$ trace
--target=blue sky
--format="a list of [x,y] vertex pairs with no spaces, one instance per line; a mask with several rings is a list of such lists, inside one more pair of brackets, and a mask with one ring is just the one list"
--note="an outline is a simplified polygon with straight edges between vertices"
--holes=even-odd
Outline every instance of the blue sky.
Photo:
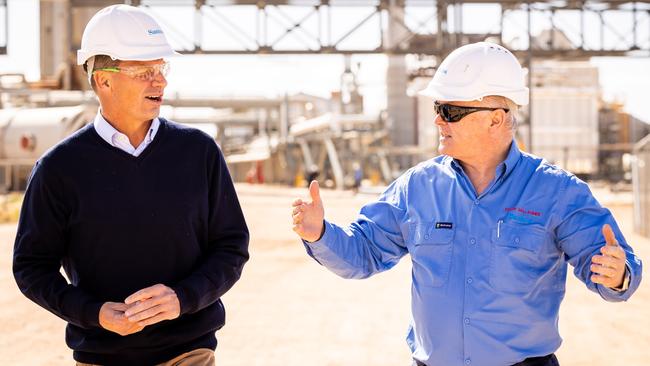
[[[344,68],[342,56],[310,56],[284,55],[280,56],[184,56],[172,61],[172,72],[169,77],[168,91],[189,94],[248,95],[274,95],[303,92],[325,96],[340,86],[340,75]],[[650,58],[611,57],[607,58],[594,58],[591,62],[599,68],[603,95],[606,100],[614,100],[624,103],[627,111],[650,123],[650,104],[647,99],[650,88]],[[38,0],[9,0],[9,24],[8,55],[0,57],[0,72],[23,72],[29,80],[39,79]],[[352,60],[362,62],[359,76],[369,109],[379,109],[385,104],[385,72],[387,65],[386,57],[379,55],[355,56]],[[465,16],[464,31],[479,31],[472,28],[472,11]],[[475,10],[485,19],[492,9],[479,7]],[[175,14],[181,20],[175,22],[177,30],[182,28],[182,15]],[[482,22],[483,30],[489,30],[491,26]],[[565,19],[569,24],[573,19]],[[192,26],[186,27],[191,32]]]

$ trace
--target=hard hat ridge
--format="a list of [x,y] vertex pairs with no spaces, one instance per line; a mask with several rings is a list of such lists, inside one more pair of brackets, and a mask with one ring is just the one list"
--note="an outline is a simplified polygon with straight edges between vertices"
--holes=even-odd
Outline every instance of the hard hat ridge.
[[93,16],[87,25],[82,36],[81,48],[77,53],[77,64],[82,65],[90,58],[97,55],[107,55],[114,59],[138,61],[147,61],[177,55],[169,43],[157,21],[150,15],[140,8],[121,4],[117,4],[102,9]]
[[513,54],[505,48],[497,44],[486,42],[480,42],[460,47],[449,54],[439,66],[433,78],[426,89],[419,93],[437,100],[454,101],[464,101],[481,100],[484,96],[495,95],[502,96],[510,99],[518,105],[528,105],[529,91],[525,84],[525,74],[519,63]]

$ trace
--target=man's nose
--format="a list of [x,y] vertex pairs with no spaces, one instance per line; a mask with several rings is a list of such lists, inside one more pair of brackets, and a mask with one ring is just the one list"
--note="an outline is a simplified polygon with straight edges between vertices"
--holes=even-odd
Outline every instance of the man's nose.
[[165,76],[162,73],[158,72],[154,77],[152,80],[152,84],[155,86],[162,86],[164,89],[168,83]]

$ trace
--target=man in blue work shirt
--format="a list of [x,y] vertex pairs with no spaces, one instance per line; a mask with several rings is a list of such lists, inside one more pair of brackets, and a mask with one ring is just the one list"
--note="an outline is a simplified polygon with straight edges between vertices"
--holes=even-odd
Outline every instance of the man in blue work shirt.
[[296,200],[293,204],[293,230],[302,238],[309,255],[338,275],[347,278],[364,278],[391,268],[407,253],[412,259],[412,321],[407,338],[415,365],[538,366],[559,365],[554,353],[562,343],[557,329],[559,306],[564,296],[568,262],[573,266],[575,275],[602,298],[612,302],[628,300],[641,282],[642,264],[624,238],[609,210],[601,206],[581,180],[535,156],[521,152],[514,140],[517,106],[527,104],[529,97],[521,67],[510,51],[496,44],[481,42],[464,46],[451,53],[441,64],[424,94],[434,99],[440,138],[439,151],[442,155],[413,167],[391,184],[377,201],[363,207],[357,220],[347,227],[341,227],[324,220],[324,212],[317,181],[310,184],[311,201]]

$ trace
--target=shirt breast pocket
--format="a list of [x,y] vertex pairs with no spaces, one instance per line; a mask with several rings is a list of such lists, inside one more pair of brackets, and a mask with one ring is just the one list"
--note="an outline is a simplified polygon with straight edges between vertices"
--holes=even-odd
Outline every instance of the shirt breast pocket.
[[412,274],[414,283],[419,286],[432,287],[440,287],[445,285],[448,280],[452,257],[453,247],[453,242],[455,231],[454,229],[436,228],[434,223],[428,224],[420,224],[414,225],[411,241],[412,245],[411,254],[413,265]]
[[532,291],[548,272],[548,266],[553,264],[545,260],[544,247],[548,236],[542,227],[534,225],[523,225],[508,223],[503,223],[492,232],[492,249],[490,267],[490,283],[492,287],[499,291],[518,294],[525,293]]

